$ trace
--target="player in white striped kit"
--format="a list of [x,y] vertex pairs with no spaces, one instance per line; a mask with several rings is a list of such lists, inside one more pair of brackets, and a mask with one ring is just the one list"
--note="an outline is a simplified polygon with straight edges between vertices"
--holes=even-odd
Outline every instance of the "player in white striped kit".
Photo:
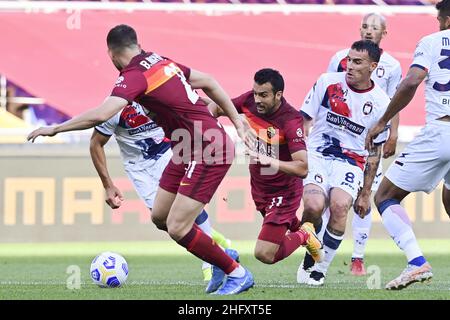
[[[348,212],[353,203],[361,216],[365,215],[370,205],[370,191],[381,156],[381,144],[386,141],[387,132],[378,138],[376,151],[369,155],[364,143],[367,132],[378,120],[384,112],[389,102],[389,97],[370,77],[379,60],[381,52],[377,44],[367,40],[361,40],[353,43],[347,58],[348,62],[348,71],[322,74],[305,100],[301,109],[302,114],[307,122],[314,121],[314,126],[307,140],[309,173],[304,182],[304,190],[303,194],[304,208],[302,223],[312,222],[317,230],[324,229],[323,242],[325,257],[321,263],[315,263],[307,253],[297,272],[297,282],[318,286],[323,284],[328,269],[343,238]],[[326,206],[330,207],[330,221],[322,226],[322,215]],[[358,194],[360,185],[364,185],[362,191]]]
[[396,290],[404,288],[415,282],[421,282],[431,279],[433,275],[430,263],[425,259],[416,239],[407,213],[400,203],[410,192],[423,191],[429,193],[433,191],[440,182],[444,180],[442,196],[444,206],[450,217],[450,60],[450,0],[444,0],[436,4],[440,31],[429,35],[421,39],[416,47],[412,64],[408,72],[391,101],[386,112],[374,127],[370,131],[366,139],[366,147],[371,149],[373,140],[392,117],[406,107],[412,99],[420,83],[425,80],[425,95],[426,125],[388,169],[375,196],[375,203],[382,217],[383,224],[398,247],[405,253],[407,260],[407,266],[398,277],[387,283],[386,289]]
[[[124,198],[122,193],[114,184],[108,172],[105,152],[103,147],[113,135],[117,141],[123,161],[125,170],[137,193],[151,212],[161,176],[172,155],[170,141],[166,139],[163,129],[149,118],[140,104],[133,102],[103,124],[96,126],[91,138],[90,150],[92,160],[105,189],[107,204],[114,209],[119,208]],[[195,221],[199,227],[219,244],[226,248],[229,248],[229,241],[221,234],[211,228],[208,215],[204,209]],[[205,262],[202,266],[205,281],[209,281],[211,277],[211,265]]]
[[[352,274],[358,276],[366,274],[364,263],[364,254],[372,223],[372,210],[368,215],[362,218],[354,212],[352,223],[353,239],[353,250],[350,270]],[[392,98],[401,80],[402,74],[400,62],[383,49],[377,68],[372,72],[371,79],[377,83],[387,94],[391,98]],[[382,15],[375,13],[369,13],[363,17],[360,28],[361,38],[364,40],[370,40],[380,45],[381,41],[387,34],[387,29],[386,20]],[[391,122],[391,126],[388,139],[383,146],[383,157],[387,158],[393,155],[395,152],[398,135],[399,117],[397,114]],[[336,53],[332,58],[328,67],[327,72],[340,72],[346,70],[347,62],[346,58],[350,49],[344,49]],[[382,163],[380,162],[372,188],[372,192],[376,192],[381,181],[382,177]],[[325,226],[329,216],[329,212],[328,208],[324,214],[324,220]]]

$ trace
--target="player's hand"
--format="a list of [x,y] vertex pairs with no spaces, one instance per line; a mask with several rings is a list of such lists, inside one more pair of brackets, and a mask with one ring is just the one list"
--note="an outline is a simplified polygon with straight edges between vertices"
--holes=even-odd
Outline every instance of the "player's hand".
[[246,116],[240,115],[239,120],[240,118],[240,124],[236,129],[239,136],[244,142],[247,148],[254,148],[257,136],[255,131],[250,125],[245,117]]
[[363,218],[369,213],[370,203],[370,192],[361,192],[358,196],[353,206],[356,213],[362,218]]
[[34,142],[37,137],[40,136],[52,136],[56,135],[55,127],[53,126],[49,126],[47,127],[41,127],[33,131],[28,135],[27,140],[33,142]]
[[106,198],[105,202],[113,209],[116,209],[120,207],[124,198],[121,192],[117,187],[113,185],[114,186],[108,187],[105,189],[106,193]]
[[366,137],[365,146],[366,149],[370,151],[374,149],[375,147],[373,141],[385,128],[386,127],[386,123],[378,121],[375,126],[370,129]]
[[393,138],[389,137],[389,138],[385,143],[383,146],[383,158],[387,159],[388,158],[394,155],[396,151],[397,139],[398,138]]

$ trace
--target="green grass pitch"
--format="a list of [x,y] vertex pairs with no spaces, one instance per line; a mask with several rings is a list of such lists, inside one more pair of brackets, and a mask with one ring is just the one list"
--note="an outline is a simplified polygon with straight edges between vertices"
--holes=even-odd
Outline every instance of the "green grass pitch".
[[[201,262],[173,242],[117,242],[21,244],[0,244],[0,300],[15,299],[111,299],[190,300],[223,299],[252,300],[257,299],[266,300],[279,299],[283,300],[348,299],[450,299],[450,239],[418,240],[425,254],[433,267],[434,277],[431,282],[423,284],[414,284],[405,290],[394,292],[384,290],[384,285],[399,274],[406,264],[405,258],[390,239],[381,240],[369,239],[366,256],[366,265],[372,273],[363,277],[352,277],[349,272],[349,263],[352,246],[351,241],[345,239],[329,271],[324,287],[318,288],[309,288],[296,283],[296,271],[304,252],[303,247],[286,259],[274,265],[263,265],[252,256],[254,241],[234,241],[233,246],[241,253],[241,262],[253,272],[255,279],[255,287],[249,291],[237,296],[218,297],[204,293],[205,284],[202,280]],[[102,289],[91,283],[89,269],[91,260],[101,251],[114,251],[120,253],[127,259],[130,272],[127,283],[124,287],[112,289]],[[78,266],[80,271],[80,289],[68,289],[67,283]],[[377,289],[377,283],[381,288]]]

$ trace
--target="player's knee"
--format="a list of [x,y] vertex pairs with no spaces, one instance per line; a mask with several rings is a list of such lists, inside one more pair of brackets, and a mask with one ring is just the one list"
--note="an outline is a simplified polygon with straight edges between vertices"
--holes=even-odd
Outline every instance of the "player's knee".
[[193,225],[189,226],[186,224],[179,221],[169,221],[168,219],[167,224],[167,231],[169,235],[173,240],[178,241],[184,237],[189,231],[192,227],[192,226]]
[[164,231],[168,231],[165,219],[161,219],[155,215],[153,213],[151,217],[153,223],[154,223],[157,228]]
[[348,201],[344,201],[340,199],[336,199],[331,201],[330,206],[331,215],[333,219],[338,220],[346,219],[350,205],[349,205]]
[[267,250],[263,248],[255,248],[255,253],[254,251],[255,258],[262,262],[262,263],[269,264],[273,264],[274,262],[274,253]]
[[309,214],[314,214],[312,215],[321,217],[320,216],[322,213],[324,208],[324,204],[320,201],[318,201],[314,199],[309,199],[311,200],[305,200],[304,203],[304,211]]

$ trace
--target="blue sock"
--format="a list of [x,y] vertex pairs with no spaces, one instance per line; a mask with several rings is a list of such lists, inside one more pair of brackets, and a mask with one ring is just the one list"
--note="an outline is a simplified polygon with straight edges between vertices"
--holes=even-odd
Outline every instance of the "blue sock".
[[426,258],[425,260],[424,256],[419,256],[408,262],[408,264],[418,266],[420,267],[421,266],[425,263],[426,263]]
[[204,210],[202,210],[202,211],[197,217],[195,220],[195,222],[197,225],[201,225],[203,223],[208,219],[208,215],[206,211]]

